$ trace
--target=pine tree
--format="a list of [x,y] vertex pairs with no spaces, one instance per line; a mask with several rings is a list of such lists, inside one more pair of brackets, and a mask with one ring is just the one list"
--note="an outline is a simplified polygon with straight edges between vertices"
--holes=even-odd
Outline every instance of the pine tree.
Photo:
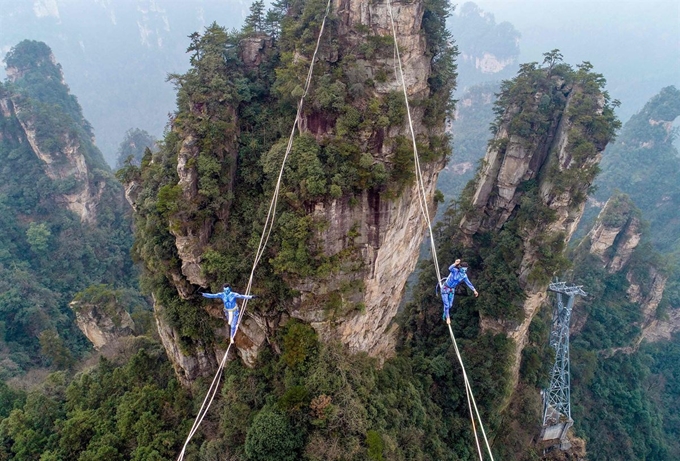
[[250,7],[250,14],[246,17],[244,26],[243,31],[247,33],[255,33],[264,31],[265,17],[265,11],[264,0],[255,0]]
[[267,12],[264,23],[264,32],[271,37],[278,38],[280,27],[281,15],[275,11],[270,9]]
[[288,11],[290,5],[288,0],[274,0],[271,4],[271,9],[267,11],[266,18],[265,16],[264,32],[274,38],[278,38],[281,28],[281,24]]

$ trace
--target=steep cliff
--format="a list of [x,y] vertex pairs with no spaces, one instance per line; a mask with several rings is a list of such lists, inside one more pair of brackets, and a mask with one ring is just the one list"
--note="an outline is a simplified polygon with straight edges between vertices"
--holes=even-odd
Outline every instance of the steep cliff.
[[[673,431],[676,426],[673,415],[677,410],[679,402],[674,386],[666,384],[667,375],[675,373],[677,362],[673,359],[677,346],[678,318],[670,276],[674,273],[672,259],[657,252],[651,243],[649,224],[641,218],[642,213],[627,194],[616,193],[605,204],[590,232],[573,251],[574,263],[573,277],[575,282],[583,285],[589,296],[575,307],[572,333],[572,412],[577,432],[589,440],[589,451],[594,458],[639,459],[645,457],[673,458],[678,451]],[[608,446],[603,440],[620,439],[620,445]],[[649,435],[639,438],[641,432]],[[629,397],[621,401],[623,394]]]
[[[533,442],[540,431],[541,401],[539,390],[545,387],[554,353],[549,350],[550,310],[543,308],[547,303],[547,285],[553,276],[562,274],[570,265],[565,255],[567,243],[582,212],[588,190],[597,172],[601,153],[618,127],[613,104],[604,90],[604,80],[587,62],[574,68],[562,62],[558,50],[548,52],[542,66],[536,63],[523,64],[517,77],[503,83],[495,107],[496,119],[492,126],[494,134],[474,180],[466,186],[460,199],[449,207],[438,230],[439,260],[442,269],[457,257],[469,263],[469,276],[480,297],[456,295],[450,323],[462,346],[463,354],[478,403],[488,409],[487,424],[494,435],[496,455],[509,459],[530,459],[543,453]],[[419,287],[415,290],[414,303],[408,306],[409,326],[415,332],[405,343],[434,361],[438,360],[443,341],[448,340],[448,331],[441,321],[441,301],[434,296],[435,275],[427,270],[422,273]]]
[[79,216],[82,222],[92,223],[96,221],[96,209],[106,185],[106,176],[96,170],[108,170],[99,151],[94,148],[91,127],[84,119],[76,99],[69,94],[61,70],[50,50],[44,43],[25,41],[15,47],[5,59],[8,82],[8,89],[1,104],[4,117],[14,117],[19,123],[23,132],[19,136],[28,142],[33,152],[40,160],[46,175],[61,186],[57,194],[57,200]]
[[[409,127],[400,86],[394,75],[394,47],[386,3],[342,2],[333,3],[333,20],[327,24],[310,88],[283,178],[278,218],[269,248],[258,269],[254,290],[259,296],[236,337],[236,345],[245,363],[254,364],[258,350],[290,316],[309,322],[326,342],[339,340],[353,351],[384,357],[394,352],[393,321],[407,277],[415,266],[425,226],[416,195]],[[130,167],[121,171],[134,206],[138,225],[136,250],[146,264],[148,279],[155,294],[157,319],[165,345],[184,384],[211,372],[224,343],[224,330],[219,311],[209,316],[212,305],[201,302],[194,292],[228,282],[238,291],[244,285],[281,163],[324,10],[323,4],[296,2],[274,12],[278,17],[274,30],[264,30],[254,16],[241,34],[229,34],[215,25],[191,39],[191,68],[187,74],[172,77],[178,88],[178,108],[161,151],[144,159],[141,168]],[[454,83],[453,48],[448,44],[439,3],[412,2],[393,5],[397,33],[429,204],[434,211],[435,182],[449,149],[443,123],[452,106],[449,96]],[[198,356],[206,356],[196,365],[188,363]]]
[[[314,221],[328,224],[314,236],[324,258],[340,258],[340,265],[325,276],[307,277],[299,282],[290,278],[293,288],[300,292],[291,315],[310,322],[325,339],[338,338],[354,352],[362,351],[384,357],[393,353],[395,337],[391,322],[397,311],[406,279],[415,267],[424,231],[424,222],[417,197],[419,187],[413,180],[412,170],[404,165],[410,153],[408,145],[409,132],[400,95],[401,84],[389,70],[395,63],[391,51],[392,35],[386,3],[368,4],[355,0],[337,3],[339,17],[338,42],[355,48],[374,41],[376,48],[374,54],[364,52],[356,55],[338,50],[338,64],[365,79],[375,81],[374,88],[364,87],[361,97],[370,101],[369,106],[350,96],[351,107],[364,113],[365,120],[350,135],[355,146],[362,152],[361,163],[369,164],[374,177],[364,190],[309,204]],[[434,210],[433,198],[437,176],[443,165],[446,147],[438,144],[445,140],[443,111],[427,106],[437,92],[445,97],[451,82],[438,89],[429,81],[433,75],[432,36],[429,44],[422,23],[426,12],[423,2],[396,4],[395,27],[404,68],[404,77],[412,108],[412,121],[424,161],[430,161],[423,171],[430,210]],[[305,114],[305,125],[321,143],[337,141],[346,128],[342,126],[315,129],[316,120],[328,116],[323,107]],[[388,110],[387,119],[381,120],[376,108],[380,104]],[[428,122],[423,118],[435,116],[439,117]],[[378,121],[369,121],[377,115]]]
[[[512,339],[515,346],[510,372],[514,384],[518,380],[522,351],[528,340],[528,329],[535,314],[546,299],[547,281],[566,267],[562,253],[582,215],[586,195],[595,176],[602,151],[618,126],[600,76],[591,72],[589,64],[578,65],[578,71],[560,62],[561,55],[555,51],[546,54],[545,67],[541,68],[534,64],[524,65],[517,79],[504,83],[496,107],[495,138],[491,141],[460,222],[461,239],[481,257],[490,251],[489,241],[504,242],[500,247],[509,252],[501,261],[480,259],[483,280],[479,292],[490,291],[480,303],[481,330],[505,334]],[[500,269],[507,281],[505,287],[492,280]]]
[[617,272],[627,264],[634,250],[639,245],[642,232],[640,218],[640,213],[628,196],[620,194],[608,199],[595,224],[581,245],[589,245],[588,251],[592,254],[598,256],[609,273]]
[[91,346],[77,328],[69,304],[75,294],[91,285],[104,283],[130,288],[136,285],[136,274],[129,252],[132,241],[131,221],[121,186],[115,179],[93,142],[92,130],[85,119],[75,97],[69,93],[60,69],[47,44],[24,40],[9,51],[6,58],[8,80],[0,86],[0,207],[3,218],[0,222],[0,289],[3,294],[0,304],[3,346],[0,355],[0,376],[11,376],[38,367],[67,367]]
[[[668,279],[668,266],[660,260],[640,258],[640,252],[650,252],[649,243],[641,243],[644,236],[649,234],[648,226],[644,226],[640,218],[641,212],[627,195],[618,193],[607,201],[588,235],[583,239],[576,250],[577,261],[584,261],[581,252],[586,251],[600,260],[606,273],[625,277],[625,291],[628,301],[638,306],[640,315],[634,326],[639,327],[639,334],[627,345],[612,349],[607,354],[623,351],[629,353],[637,351],[643,339],[653,340],[670,339],[672,332],[680,327],[673,324],[673,317],[664,320],[657,310],[662,300]],[[582,328],[586,321],[585,317],[580,323]],[[654,257],[653,253],[647,257]]]

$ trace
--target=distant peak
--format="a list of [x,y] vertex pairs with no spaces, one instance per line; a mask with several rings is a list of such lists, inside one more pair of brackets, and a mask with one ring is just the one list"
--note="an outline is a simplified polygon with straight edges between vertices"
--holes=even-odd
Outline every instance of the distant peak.
[[28,73],[38,71],[43,74],[57,76],[59,81],[63,81],[63,76],[60,65],[57,62],[49,46],[42,42],[30,40],[24,40],[11,49],[7,54],[5,58],[7,78],[12,82],[16,82]]

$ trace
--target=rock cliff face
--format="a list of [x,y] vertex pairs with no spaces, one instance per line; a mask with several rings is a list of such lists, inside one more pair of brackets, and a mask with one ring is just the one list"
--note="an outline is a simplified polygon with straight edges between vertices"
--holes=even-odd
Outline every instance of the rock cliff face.
[[[431,72],[431,60],[427,55],[427,43],[422,31],[424,8],[422,1],[409,3],[392,2],[392,12],[400,49],[402,63],[404,67],[404,77],[409,95],[425,97],[429,94],[428,78]],[[338,31],[350,44],[356,46],[365,41],[366,34],[357,33],[358,30],[369,30],[368,36],[392,38],[391,22],[386,2],[367,2],[360,0],[334,0],[334,7],[340,20]],[[368,78],[375,78],[377,71],[384,67],[393,68],[395,64],[393,55],[375,59],[360,59],[358,65],[366,71]],[[389,77],[382,82],[378,81],[375,89],[377,93],[387,94],[391,91],[401,91],[401,82],[394,74],[394,69]]]
[[[295,287],[301,294],[291,315],[309,322],[325,340],[338,339],[355,352],[366,352],[374,356],[386,357],[393,354],[396,326],[391,323],[396,313],[407,278],[415,268],[424,230],[423,216],[419,206],[417,185],[413,184],[396,199],[387,200],[376,194],[363,193],[359,205],[351,207],[347,199],[317,204],[313,215],[333,224],[321,234],[324,250],[331,255],[353,247],[358,249],[356,264],[329,280],[307,280]],[[331,293],[340,293],[340,315],[329,315],[324,299]],[[437,172],[442,165],[429,167],[424,173],[427,178],[426,191],[430,198],[434,194]],[[353,230],[359,233],[358,237],[349,241],[346,237]],[[344,289],[357,281],[361,289]],[[435,209],[430,202],[430,209]]]
[[[522,136],[510,133],[512,119],[518,115],[519,108],[513,107],[508,109],[493,140],[501,141],[501,146],[492,145],[488,150],[484,160],[484,167],[480,173],[472,203],[474,211],[465,215],[460,226],[465,235],[470,236],[479,233],[500,230],[516,210],[524,193],[519,188],[521,184],[531,180],[538,180],[541,197],[545,205],[556,212],[559,218],[551,224],[551,232],[565,232],[566,241],[570,238],[580,218],[584,203],[574,204],[573,195],[585,192],[590,185],[589,183],[577,184],[574,189],[566,191],[558,188],[548,173],[551,168],[561,173],[574,168],[586,170],[599,162],[604,146],[593,146],[595,153],[582,162],[575,162],[570,147],[573,125],[567,114],[574,99],[579,99],[582,91],[580,88],[561,84],[558,90],[567,99],[563,113],[557,114],[559,118],[553,119],[549,131],[543,136]],[[538,92],[533,99],[538,101],[547,95]]]
[[[571,237],[582,214],[588,189],[593,182],[596,165],[611,134],[594,135],[584,124],[579,114],[587,113],[604,121],[603,111],[611,111],[599,90],[593,91],[565,74],[561,76],[554,75],[550,65],[549,69],[525,68],[513,82],[504,85],[497,108],[496,132],[477,177],[469,208],[460,221],[461,236],[469,247],[475,248],[482,237],[500,232],[511,225],[521,239],[520,247],[515,249],[518,266],[515,274],[519,288],[523,291],[523,300],[515,299],[514,304],[520,304],[520,320],[499,318],[481,313],[481,330],[505,334],[514,341],[515,348],[510,367],[512,388],[516,387],[522,351],[527,343],[529,326],[535,314],[545,302],[547,283],[559,266],[549,269],[545,266],[551,253],[562,251]],[[511,293],[500,293],[505,298]]]
[[200,376],[206,375],[206,371],[215,369],[225,351],[221,349],[222,355],[216,356],[221,351],[211,344],[201,340],[193,341],[190,351],[182,347],[181,335],[179,331],[168,324],[168,323],[162,316],[163,307],[154,297],[153,302],[157,327],[159,336],[168,356],[173,364],[177,377],[183,385],[188,386],[195,379]]
[[[495,137],[496,140],[508,140],[501,148],[490,147],[487,152],[472,201],[473,211],[464,216],[460,226],[463,233],[470,241],[475,234],[499,231],[512,216],[524,194],[518,187],[526,181],[539,179],[542,202],[560,217],[550,224],[550,232],[562,235],[565,242],[569,240],[582,211],[583,204],[573,204],[568,194],[553,191],[550,181],[546,179],[549,159],[562,170],[570,168],[569,162],[560,161],[570,156],[565,150],[571,125],[567,117],[561,117],[557,123],[553,122],[551,132],[537,142],[509,133],[510,120],[517,114],[517,108],[512,108],[506,114]],[[528,274],[539,257],[532,241],[535,234],[543,229],[538,228],[529,231],[525,237],[519,277],[527,297],[522,306],[524,319],[518,324],[501,322],[494,318],[481,316],[481,329],[506,333],[516,344],[515,357],[511,369],[514,383],[517,382],[522,351],[528,338],[527,332],[534,315],[547,298],[546,286],[543,284],[536,286],[528,281]],[[568,102],[572,96],[573,88],[561,87]],[[592,161],[597,162],[600,156],[597,152]],[[589,184],[582,184],[583,189],[587,188]],[[544,178],[538,178],[542,171]]]
[[665,341],[671,340],[674,333],[680,331],[680,308],[676,308],[669,311],[666,319],[652,318],[643,330],[642,339],[652,342]]
[[[600,257],[610,273],[616,272],[622,268],[628,261],[641,236],[639,229],[640,224],[638,218],[633,218],[632,221],[625,223],[625,229],[621,227],[610,228],[600,221],[591,232],[591,238],[592,244],[590,252]],[[622,246],[620,245],[614,246],[615,239],[621,236],[627,244]],[[604,253],[610,248],[616,248],[613,257]]]
[[[243,362],[253,364],[260,348],[281,323],[292,316],[310,323],[324,340],[338,340],[354,351],[384,357],[393,353],[395,328],[392,324],[407,278],[415,267],[425,226],[413,178],[410,134],[400,82],[396,80],[391,26],[386,2],[366,2],[358,0],[336,0],[332,6],[335,21],[327,26],[328,41],[323,41],[308,102],[304,105],[299,127],[303,140],[312,140],[321,150],[332,144],[360,156],[361,165],[349,165],[349,169],[365,168],[377,180],[367,186],[358,175],[344,178],[340,169],[313,198],[306,195],[309,178],[302,176],[298,183],[284,175],[285,211],[299,219],[311,219],[313,229],[304,245],[319,258],[335,262],[330,274],[293,272],[276,265],[276,272],[292,290],[292,299],[271,301],[277,312],[249,311],[234,341]],[[247,106],[234,103],[242,94],[226,96],[217,93],[211,101],[197,102],[202,96],[192,93],[173,122],[172,135],[177,151],[169,156],[176,165],[177,181],[164,184],[156,195],[178,199],[168,219],[177,261],[164,265],[163,274],[183,301],[196,304],[196,288],[225,282],[209,276],[220,257],[218,240],[229,233],[238,193],[239,164],[250,161],[242,152],[254,133],[266,132],[268,127],[253,128]],[[426,7],[422,1],[393,3],[392,7],[415,134],[420,148],[425,191],[432,216],[435,210],[434,195],[437,176],[443,166],[447,150],[444,126],[453,74],[447,75],[436,91],[432,89],[434,53],[422,25]],[[212,372],[223,349],[219,344],[227,334],[225,327],[214,331],[215,345],[197,338],[187,341],[177,324],[170,323],[164,312],[171,308],[158,298],[155,306],[161,339],[184,384]],[[261,78],[278,44],[259,32],[237,44],[226,71],[243,76],[241,82]],[[278,88],[287,88],[287,72],[305,75],[312,48],[297,37],[290,37],[281,56],[285,69],[278,69],[274,87],[286,105],[290,96]],[[127,184],[126,195],[139,214],[142,200],[155,200],[144,190],[143,172]],[[224,128],[218,139],[196,127],[196,122],[209,121]],[[197,66],[179,80],[189,89],[187,81],[204,71],[198,51],[194,58]],[[315,35],[319,30],[301,22],[300,34]],[[222,319],[222,312],[212,305],[203,305],[209,315]],[[298,80],[293,80],[289,93],[299,98]],[[299,11],[290,10],[290,21],[298,21]],[[366,112],[375,106],[382,108],[371,118]],[[293,122],[293,117],[280,120],[283,127]],[[267,191],[258,205],[271,200]],[[206,272],[206,253],[213,263]],[[348,134],[340,134],[351,123],[355,123]],[[148,168],[159,167],[155,156]],[[271,191],[269,183],[261,184],[262,190]],[[328,97],[336,98],[332,105],[325,102]],[[218,189],[220,193],[209,196],[208,191]],[[236,274],[226,271],[231,282]],[[196,47],[204,43],[196,36]]]
[[[201,286],[207,286],[207,280],[201,275],[200,262],[203,251],[210,238],[215,218],[209,216],[201,218],[187,219],[186,215],[171,222],[170,231],[175,237],[175,244],[179,256],[182,262],[181,269],[182,274],[189,283]],[[180,133],[184,139],[178,156],[177,171],[179,178],[178,186],[181,188],[182,200],[187,203],[196,202],[199,191],[197,163],[200,147],[197,143],[193,134],[189,133]],[[233,164],[235,160],[236,150],[232,145],[228,151],[229,157],[221,160]],[[219,218],[224,221],[228,218],[228,206],[224,206],[219,214]],[[229,195],[232,191],[227,189],[224,193]]]
[[77,184],[72,192],[61,194],[59,200],[70,210],[77,214],[83,222],[92,223],[96,222],[96,210],[106,183],[102,181],[92,183],[89,177],[88,169],[78,141],[65,134],[63,148],[53,151],[42,148],[36,137],[35,125],[30,115],[25,115],[17,105],[17,114],[29,142],[33,150],[43,163],[45,172],[51,180],[73,180]]
[[608,200],[599,216],[595,225],[588,235],[586,242],[590,245],[589,252],[594,255],[598,256],[609,273],[618,272],[627,264],[633,252],[638,245],[642,234],[639,213],[628,197],[619,195]]
[[655,267],[650,267],[645,282],[647,286],[643,288],[639,281],[635,280],[635,274],[631,271],[626,274],[626,278],[630,285],[627,291],[630,300],[640,305],[642,310],[643,318],[642,324],[644,337],[644,332],[648,325],[655,319],[658,307],[661,301],[668,277],[659,273]]
[[[367,352],[371,355],[385,357],[393,353],[395,325],[390,324],[396,313],[407,278],[414,269],[425,229],[425,223],[418,200],[418,185],[413,181],[395,198],[384,190],[367,190],[353,200],[359,203],[351,205],[349,196],[314,204],[313,215],[317,220],[331,224],[317,235],[325,254],[330,257],[350,250],[352,263],[329,279],[309,278],[294,286],[301,294],[291,315],[310,322],[323,339],[338,339],[355,352]],[[393,12],[407,90],[412,101],[429,97],[428,79],[431,73],[431,63],[427,53],[427,43],[422,32],[423,2],[403,3],[394,2]],[[357,34],[357,30],[367,30],[372,37],[393,37],[386,3],[368,3],[358,0],[342,0],[334,3],[340,22],[338,32],[353,46],[358,46],[366,40],[365,34]],[[409,138],[408,124],[402,123],[397,126],[361,133],[363,148],[370,152],[374,162],[389,166],[393,162],[396,146],[389,140],[400,136]],[[394,67],[392,54],[374,59],[359,59],[356,64],[368,78],[379,80],[376,76],[381,69]],[[435,208],[433,200],[437,176],[444,166],[442,161],[429,164],[423,169],[428,206],[433,214]],[[426,135],[443,135],[444,121],[428,133],[423,123],[423,108],[412,107],[413,128],[417,137],[424,140]],[[391,93],[401,94],[401,82],[391,75],[384,81],[376,84],[372,97],[385,97]],[[329,315],[325,300],[331,295],[339,295],[340,314]],[[327,131],[315,133],[318,139],[334,135],[332,126]],[[304,126],[309,126],[316,114],[310,113]],[[341,50],[339,59],[344,58]]]
[[[609,353],[620,351],[630,353],[636,352],[642,340],[655,341],[670,340],[673,333],[680,330],[680,310],[671,308],[666,318],[659,318],[657,310],[662,299],[668,278],[653,266],[638,268],[631,267],[628,263],[641,240],[640,212],[626,195],[619,194],[612,197],[605,205],[592,229],[583,243],[589,246],[588,251],[602,260],[605,268],[610,274],[623,271],[629,284],[626,292],[630,301],[639,305],[642,317],[639,323],[641,333],[631,346],[620,348]],[[641,272],[643,280],[637,274]]]
[[135,324],[127,311],[119,306],[103,306],[90,303],[86,303],[75,301],[69,305],[76,314],[76,320],[78,327],[93,345],[98,350],[110,343],[125,337],[134,335]]
[[[96,210],[106,186],[106,180],[99,175],[93,175],[92,164],[88,161],[83,142],[93,143],[92,137],[85,139],[87,129],[80,132],[76,129],[65,128],[64,122],[57,121],[55,117],[68,117],[67,112],[50,113],[54,108],[46,108],[50,102],[37,100],[26,96],[20,91],[10,91],[0,97],[0,105],[4,117],[14,117],[19,123],[23,133],[13,135],[28,144],[33,152],[40,159],[44,172],[51,180],[68,186],[58,188],[66,191],[57,193],[57,201],[79,216],[82,222],[91,224],[96,222]],[[42,67],[48,67],[59,82],[50,81],[48,85],[55,85],[67,95],[68,89],[64,82],[60,67],[47,47],[47,53],[38,57],[37,62],[21,65],[11,65],[9,60],[6,70],[9,82],[21,88],[24,79],[29,77],[34,85],[36,78],[43,78],[49,81],[49,77],[32,75]],[[77,124],[86,124],[85,120],[72,120]]]

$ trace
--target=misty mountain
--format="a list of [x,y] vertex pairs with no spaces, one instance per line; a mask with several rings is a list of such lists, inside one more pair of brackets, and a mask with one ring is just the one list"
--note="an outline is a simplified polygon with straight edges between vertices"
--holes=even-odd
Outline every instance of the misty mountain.
[[109,164],[114,164],[116,151],[127,130],[137,128],[145,130],[159,139],[174,105],[175,94],[172,84],[166,82],[167,74],[186,71],[189,64],[186,49],[189,43],[188,34],[201,31],[215,20],[228,28],[240,26],[242,19],[247,13],[250,2],[243,0],[203,0],[181,1],[131,0],[118,1],[98,0],[71,1],[65,0],[38,0],[31,2],[20,0],[4,0],[0,9],[0,51],[3,55],[23,39],[41,40],[50,46],[62,65],[65,78],[82,103],[84,115],[93,126],[97,143]]
[[52,364],[66,369],[89,348],[87,343],[76,327],[70,303],[76,293],[93,285],[107,284],[134,292],[137,275],[128,251],[132,243],[129,212],[120,183],[114,178],[101,153],[93,144],[91,128],[78,103],[64,82],[60,67],[48,46],[40,42],[25,40],[11,49],[6,58],[8,81],[0,86],[0,274],[0,378],[4,379]]
[[[187,459],[245,461],[444,460],[473,459],[475,450],[464,390],[468,376],[486,429],[496,458],[521,461],[603,459],[677,460],[680,455],[680,368],[678,263],[667,255],[678,250],[678,152],[673,148],[680,93],[669,84],[620,130],[616,98],[636,102],[655,84],[676,77],[674,45],[667,43],[673,19],[648,20],[664,8],[578,2],[504,3],[497,11],[467,2],[447,21],[448,0],[411,0],[399,3],[398,38],[385,32],[389,12],[385,0],[343,0],[334,4],[323,40],[317,41],[326,2],[315,0],[282,0],[268,16],[263,3],[148,0],[6,0],[0,15],[0,45],[6,53],[7,78],[0,86],[0,441],[0,460],[175,460],[187,433],[198,435],[188,446]],[[574,425],[569,437],[575,449],[565,452],[536,443],[542,424],[542,398],[556,354],[550,343],[552,303],[547,284],[555,277],[570,277],[590,294],[576,303],[571,331]],[[433,233],[439,256],[423,263],[409,301],[401,303],[406,278],[413,269],[425,225],[415,191],[426,184],[428,208],[444,195],[455,200]],[[476,297],[456,292],[448,325],[442,320],[441,271],[457,258],[465,259]],[[227,283],[256,297],[231,337],[221,301],[203,299]],[[579,246],[567,248],[599,172],[604,210]],[[103,351],[79,321],[86,311],[94,330],[107,322],[128,334],[116,350]],[[224,372],[215,402],[198,431],[189,430],[215,371]],[[281,197],[267,248],[258,247],[271,197]],[[395,71],[395,40],[403,54],[405,105]],[[136,329],[121,322],[120,312],[147,321]],[[444,170],[439,194],[434,182],[449,157],[456,168]],[[109,167],[118,148],[123,166],[114,176]],[[153,315],[136,289],[137,281],[153,301]],[[315,64],[309,91],[302,88],[310,62]],[[299,134],[286,143],[292,120],[299,121]],[[249,13],[243,30],[224,29]],[[106,156],[94,144],[95,133],[103,140]],[[457,82],[462,95],[456,103],[451,96]],[[605,77],[619,82],[610,95]]]
[[[181,1],[153,0],[97,1],[37,0],[33,2],[5,0],[0,11],[0,53],[5,53],[24,38],[46,42],[60,58],[66,79],[82,101],[85,116],[92,123],[99,147],[109,164],[114,164],[117,149],[127,130],[134,128],[145,130],[159,139],[174,105],[174,88],[166,80],[168,73],[181,73],[188,68],[188,34],[199,32],[214,21],[228,29],[240,27],[251,3],[246,0],[191,0]],[[607,77],[612,97],[622,100],[619,116],[625,121],[662,87],[680,83],[680,46],[677,39],[679,31],[677,3],[663,1],[622,3],[518,2],[508,4],[491,0],[460,4],[446,22],[461,53],[458,62],[460,90],[477,83],[509,78],[517,71],[519,62],[540,61],[544,52],[558,47],[569,61],[589,60]]]
[[465,89],[474,84],[511,78],[518,68],[519,46],[521,34],[513,25],[506,21],[498,24],[493,14],[484,10],[472,2],[467,2],[455,9],[454,13],[447,20],[447,28],[452,32],[459,50],[458,66],[460,89]]

